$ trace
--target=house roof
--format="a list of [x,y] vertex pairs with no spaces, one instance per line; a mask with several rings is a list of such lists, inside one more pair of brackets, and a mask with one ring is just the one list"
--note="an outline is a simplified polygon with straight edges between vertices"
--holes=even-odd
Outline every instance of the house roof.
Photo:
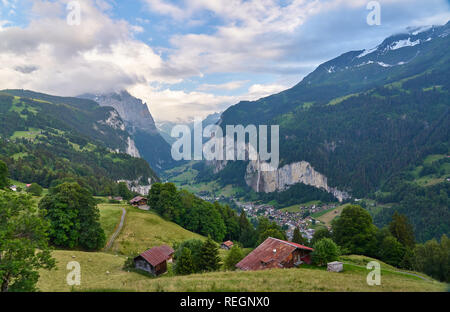
[[164,245],[152,248],[140,254],[138,257],[142,257],[144,259],[153,266],[155,266],[169,259],[172,254],[174,253],[174,251],[170,246]]
[[138,196],[130,200],[130,203],[136,203],[142,200],[143,200],[147,199],[141,196]]
[[256,270],[264,268],[267,268],[267,264],[271,267],[280,267],[282,262],[294,251],[297,249],[300,249],[309,251],[313,251],[313,249],[302,245],[270,237],[269,237],[246,257],[235,266],[243,270]]
[[235,244],[231,241],[229,240],[227,241],[222,243],[222,245],[224,245],[228,247],[231,247]]

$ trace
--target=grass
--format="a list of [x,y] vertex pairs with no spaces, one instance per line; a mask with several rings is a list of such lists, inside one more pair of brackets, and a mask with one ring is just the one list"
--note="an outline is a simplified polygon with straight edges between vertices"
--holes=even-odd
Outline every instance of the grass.
[[42,130],[41,129],[29,128],[29,130],[27,131],[15,131],[13,135],[9,138],[12,140],[14,140],[18,138],[33,139],[40,135]]
[[[441,164],[437,174],[432,174],[420,177],[420,173],[425,165],[430,165],[434,162],[442,159],[447,157],[447,155],[439,154],[433,154],[427,156],[424,160],[422,165],[417,166],[410,171],[410,172],[414,178],[414,182],[422,186],[431,186],[445,181],[446,177],[450,175],[450,163],[445,163]],[[440,172],[444,172],[443,174]]]
[[333,106],[331,105],[336,105],[352,97],[354,97],[359,95],[359,93],[355,93],[353,94],[349,94],[345,96],[339,97],[332,100],[326,105],[328,105]]
[[[111,251],[124,255],[130,255],[142,252],[152,247],[164,244],[173,245],[188,239],[196,238],[202,240],[206,239],[202,236],[194,233],[182,228],[174,223],[165,220],[156,214],[150,211],[142,211],[137,208],[130,206],[126,206],[127,214],[124,226],[120,234],[113,245]],[[116,205],[120,212],[123,205]],[[116,224],[120,221],[118,217]]]
[[317,212],[314,213],[310,216],[317,219],[331,211],[333,211],[337,208],[330,208],[328,209],[327,209]]
[[114,232],[120,220],[122,213],[122,209],[123,205],[109,204],[103,204],[103,203],[98,205],[100,213],[100,219],[101,225],[105,232],[107,239],[109,239]]
[[[382,266],[380,286],[367,286],[366,278],[369,271],[363,268],[349,265],[344,265],[344,272],[340,273],[327,272],[324,268],[319,268],[307,266],[289,270],[277,269],[253,272],[219,272],[181,276],[173,276],[167,275],[157,278],[153,278],[133,272],[124,271],[122,267],[126,257],[101,252],[91,253],[69,251],[54,251],[53,255],[57,261],[58,270],[50,272],[42,271],[38,286],[43,291],[126,291],[149,292],[163,291],[174,292],[196,292],[200,291],[231,292],[295,292],[310,291],[315,292],[358,291],[369,292],[373,291],[402,292],[408,291],[431,292],[446,291],[446,285],[438,282],[420,280],[414,277],[390,272],[384,264]],[[73,287],[67,285],[66,277],[69,272],[66,268],[67,262],[78,261],[81,267],[81,285]]]
[[326,226],[330,226],[332,221],[332,220],[341,215],[342,212],[346,205],[342,205],[334,209],[330,209],[320,216],[316,217],[319,221],[320,221]]

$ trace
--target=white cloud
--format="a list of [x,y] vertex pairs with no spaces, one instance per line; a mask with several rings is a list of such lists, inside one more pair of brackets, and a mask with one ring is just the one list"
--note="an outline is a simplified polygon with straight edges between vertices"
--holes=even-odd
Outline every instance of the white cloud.
[[239,81],[231,81],[226,83],[220,84],[202,84],[196,89],[200,91],[204,91],[223,90],[230,91],[238,89],[242,87],[250,81],[248,80],[241,80]]
[[[430,4],[423,4],[418,0],[381,0],[383,16],[381,28],[370,28],[365,24],[366,0],[293,0],[289,1],[261,0],[185,0],[177,5],[163,0],[143,0],[151,11],[170,18],[172,23],[186,25],[187,31],[180,35],[172,33],[170,28],[165,28],[170,38],[170,46],[154,48],[136,39],[136,34],[142,33],[149,20],[138,18],[131,23],[112,17],[117,14],[110,14],[116,1],[96,0],[80,0],[82,11],[82,21],[80,26],[69,26],[66,22],[66,5],[70,0],[59,0],[53,1],[35,0],[31,11],[29,25],[23,28],[11,25],[8,21],[0,21],[0,79],[3,88],[23,88],[62,95],[76,95],[88,92],[106,92],[126,89],[148,103],[156,119],[165,120],[189,119],[195,116],[205,116],[212,112],[219,111],[242,100],[253,100],[279,92],[291,86],[321,62],[348,50],[366,48],[377,44],[379,40],[404,26],[415,25],[448,19],[448,12],[443,14],[445,1],[430,0]],[[214,95],[214,91],[230,91],[237,90],[251,83],[247,79],[214,84],[204,81],[193,91],[173,90],[171,86],[194,76],[202,78],[211,73],[243,73],[263,73],[272,75],[275,82],[264,84],[253,84],[241,96],[224,96]],[[213,16],[216,26],[211,26],[203,32],[189,33],[189,27],[197,27],[205,22],[204,18]],[[14,10],[16,1],[1,0],[3,4]],[[394,8],[390,17],[388,8]],[[164,88],[153,87],[162,84]],[[404,12],[400,16],[394,12]]]

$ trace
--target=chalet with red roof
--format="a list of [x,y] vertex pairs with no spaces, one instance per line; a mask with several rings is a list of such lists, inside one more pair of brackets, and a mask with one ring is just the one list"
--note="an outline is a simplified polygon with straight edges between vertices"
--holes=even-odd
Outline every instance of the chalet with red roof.
[[296,267],[304,263],[311,264],[311,253],[314,249],[302,245],[274,238],[269,237],[246,257],[237,264],[236,267],[242,270],[249,271],[279,268],[289,268]]
[[222,249],[229,250],[234,246],[234,243],[232,241],[228,240],[228,241],[222,243],[221,246]]
[[173,257],[174,251],[170,246],[164,245],[162,246],[154,247],[142,253],[134,259],[135,267],[138,269],[143,270],[152,274],[156,276],[163,274],[167,271],[167,262],[171,262]]

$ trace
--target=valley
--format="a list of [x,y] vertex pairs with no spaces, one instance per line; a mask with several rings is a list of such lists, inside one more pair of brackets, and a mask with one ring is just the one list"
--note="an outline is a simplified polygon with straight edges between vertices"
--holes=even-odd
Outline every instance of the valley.
[[[408,29],[380,40],[375,48],[343,52],[305,72],[305,67],[279,70],[276,85],[268,85],[263,71],[248,77],[242,73],[231,73],[226,79],[241,79],[225,84],[214,71],[207,72],[194,67],[165,67],[169,62],[191,58],[190,52],[178,59],[174,49],[147,50],[145,44],[105,47],[105,51],[113,51],[121,66],[110,66],[117,75],[129,67],[137,71],[118,80],[110,72],[113,85],[101,86],[101,81],[60,93],[78,96],[59,96],[20,88],[32,85],[5,85],[0,96],[0,292],[397,292],[445,292],[450,290],[450,139],[450,21],[438,26]],[[183,150],[173,148],[172,128],[185,123]],[[21,66],[13,68],[22,78],[44,69]],[[205,115],[200,129],[210,126],[215,131],[197,132],[194,121]],[[258,141],[258,130],[277,129],[264,139]],[[92,58],[104,48],[100,44],[93,53],[79,53],[78,57]],[[67,279],[79,267],[81,285]],[[244,159],[236,160],[221,156],[239,151]],[[223,139],[224,129],[245,129]],[[381,276],[382,284],[372,285],[367,276]],[[293,80],[293,73],[302,77],[284,89],[284,82]],[[192,160],[193,150],[202,151],[201,160]],[[225,57],[213,61],[221,65],[234,61]],[[136,25],[132,32],[137,39],[142,29]],[[260,150],[256,158],[249,157],[252,148]],[[202,79],[212,79],[214,83],[199,84]],[[100,68],[107,68],[110,59],[106,58]],[[153,60],[152,65],[143,66],[147,58]],[[139,59],[139,66],[125,61]],[[150,80],[145,74],[148,70],[155,76]],[[0,34],[7,30],[0,22]],[[209,57],[206,52],[203,56],[207,66]],[[160,77],[170,76],[170,83]],[[231,51],[244,43],[229,47]]]

